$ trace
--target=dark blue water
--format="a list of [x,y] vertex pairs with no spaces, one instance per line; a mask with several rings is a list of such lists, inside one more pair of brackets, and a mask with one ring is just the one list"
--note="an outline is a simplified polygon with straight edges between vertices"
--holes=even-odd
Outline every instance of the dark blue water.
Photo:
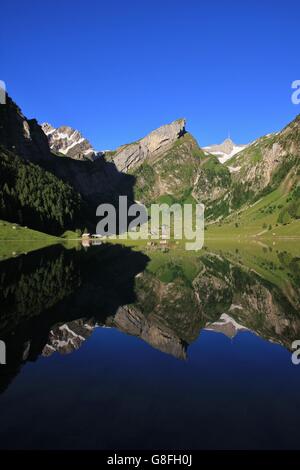
[[[55,332],[55,325],[75,324],[59,321],[54,315],[67,315],[64,309],[74,307],[77,298],[74,292],[66,295],[46,311],[36,312],[34,318],[25,315],[11,332],[7,322],[2,328],[14,349],[8,357],[14,358],[8,379],[4,372],[6,366],[0,366],[3,380],[0,402],[0,448],[5,449],[217,449],[300,449],[300,367],[292,364],[290,351],[283,345],[272,342],[252,331],[238,332],[232,339],[219,332],[205,330],[198,326],[194,332],[195,338],[188,343],[186,332],[192,319],[192,311],[186,311],[176,335],[181,337],[181,345],[186,358],[179,358],[173,347],[164,352],[151,345],[151,334],[145,342],[141,337],[131,335],[117,327],[106,327],[116,318],[106,300],[103,308],[109,308],[110,316],[105,319],[101,312],[102,326],[93,326],[92,334],[65,355],[59,347],[49,357],[45,357],[45,344],[51,345],[49,327]],[[159,305],[160,323],[169,332],[172,321]],[[146,294],[139,292],[135,302],[127,304],[142,309],[140,298]],[[82,310],[81,316],[90,319],[88,312]],[[84,283],[77,288],[83,296]],[[259,327],[264,332],[264,325],[260,319]],[[6,282],[2,292],[8,292]],[[32,273],[29,269],[29,278],[32,283]],[[54,326],[49,320],[52,314]],[[150,309],[147,319],[152,318]],[[33,301],[30,308],[37,307]],[[281,342],[287,341],[283,334]]]
[[198,340],[190,347],[188,361],[180,361],[154,349],[139,339],[128,336],[112,329],[97,328],[90,339],[77,351],[67,356],[62,356],[56,353],[49,358],[40,358],[35,363],[26,365],[9,389],[2,395],[0,404],[1,424],[1,448],[81,448],[90,449],[129,448],[191,448],[195,449],[236,448],[299,448],[300,390],[300,367],[292,365],[290,353],[280,346],[269,343],[250,333],[240,333],[233,341],[215,332],[202,332]]

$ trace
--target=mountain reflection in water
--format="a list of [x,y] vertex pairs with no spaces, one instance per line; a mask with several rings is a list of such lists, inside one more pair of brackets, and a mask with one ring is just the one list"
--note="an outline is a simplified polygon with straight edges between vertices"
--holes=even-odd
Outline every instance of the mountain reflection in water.
[[[0,263],[1,294],[0,338],[7,344],[7,368],[1,370],[1,390],[5,388],[26,361],[34,361],[40,355],[49,356],[55,352],[65,354],[77,349],[88,339],[96,327],[113,327],[127,334],[137,336],[162,352],[170,354],[179,359],[186,359],[189,345],[197,339],[202,329],[223,333],[232,339],[239,331],[249,330],[266,339],[290,349],[293,340],[300,337],[300,258],[293,257],[285,251],[276,253],[277,266],[273,260],[269,268],[271,272],[279,272],[281,282],[274,283],[241,264],[235,252],[234,260],[207,250],[196,256],[153,253],[148,255],[120,245],[104,245],[87,249],[66,249],[61,246],[51,247]],[[268,266],[268,262],[262,257],[262,265]],[[149,257],[153,256],[153,268]]]
[[[300,258],[294,250],[256,246],[250,253],[241,249],[205,249],[196,254],[173,249],[166,253],[152,250],[143,252],[117,244],[104,244],[96,247],[70,249],[57,245],[0,262],[0,339],[6,342],[8,363],[0,368],[1,448],[135,448],[174,447],[182,448],[289,447],[291,432],[280,425],[284,419],[291,428],[297,424],[297,387],[300,383],[298,368],[292,365],[290,358],[292,342],[300,337]],[[220,431],[199,429],[199,421],[207,427],[213,415],[219,416]],[[65,417],[64,431],[57,435],[56,422],[57,413]],[[37,429],[30,436],[23,432],[34,415]],[[101,403],[111,403],[101,408],[101,420],[94,421],[94,407]],[[98,429],[88,442],[84,426],[92,425]],[[244,433],[237,434],[232,420],[237,420]],[[190,424],[183,430],[178,424],[183,420]],[[262,420],[259,435],[255,434],[258,420]],[[73,423],[69,412],[76,407]],[[294,441],[298,442],[297,431],[293,430]],[[151,408],[161,411],[153,415]],[[222,441],[218,433],[227,435]],[[280,406],[276,397],[281,394]],[[69,393],[74,394],[73,404]],[[117,414],[111,415],[116,406]]]

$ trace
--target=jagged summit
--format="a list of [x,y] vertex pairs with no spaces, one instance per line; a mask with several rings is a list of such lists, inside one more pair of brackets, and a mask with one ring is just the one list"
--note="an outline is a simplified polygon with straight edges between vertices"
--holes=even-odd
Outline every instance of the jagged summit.
[[119,171],[126,172],[133,167],[137,167],[150,156],[154,157],[164,152],[179,138],[186,133],[185,132],[186,120],[182,118],[160,127],[151,132],[145,137],[134,143],[122,146],[118,148],[114,156],[113,160]]
[[[115,150],[113,160],[118,170],[126,172],[131,168],[139,165],[150,155],[154,156],[166,150],[180,137],[185,133],[186,120],[181,118],[162,126],[151,132],[143,138],[133,143],[123,145]],[[52,151],[77,160],[94,160],[98,157],[111,152],[109,151],[101,151],[97,152],[90,143],[79,131],[67,126],[54,127],[45,121],[41,126],[48,139],[49,145]]]
[[61,126],[58,128],[54,128],[51,124],[47,123],[43,123],[41,126],[48,139],[51,150],[55,152],[61,153],[71,158],[78,160],[93,160],[103,152],[96,152],[88,140],[82,136],[80,132],[68,126]]
[[228,137],[220,144],[213,145],[205,147],[204,146],[204,150],[214,155],[216,155],[221,163],[224,163],[232,157],[241,151],[245,149],[248,145],[238,145],[233,142],[230,137]]

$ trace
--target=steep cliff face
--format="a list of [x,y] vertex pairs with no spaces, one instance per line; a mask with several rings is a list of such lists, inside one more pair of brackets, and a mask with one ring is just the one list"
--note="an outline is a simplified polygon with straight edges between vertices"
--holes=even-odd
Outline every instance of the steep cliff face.
[[[185,278],[181,278],[181,272],[180,267],[175,267],[173,282],[163,282],[149,272],[141,272],[136,279],[136,300],[135,304],[120,307],[114,317],[110,318],[107,324],[131,335],[139,337],[156,349],[180,359],[186,359],[188,345],[197,339],[201,329],[205,324],[205,320],[200,311],[197,295],[192,287]],[[174,266],[166,266],[164,272],[171,272]]]
[[[61,180],[69,184],[89,204],[90,210],[86,215],[88,220],[79,222],[74,221],[74,228],[87,226],[95,215],[95,207],[102,202],[112,200],[118,193],[117,187],[123,176],[116,168],[114,164],[107,162],[101,157],[95,159],[96,154],[88,142],[78,132],[66,127],[56,130],[48,125],[44,125],[44,129],[34,120],[27,119],[11,98],[7,97],[6,104],[0,105],[0,144],[3,150],[3,154],[15,156],[14,161],[23,160],[36,164],[41,168],[40,173],[45,170],[52,173],[58,180],[58,186]],[[47,131],[53,150],[64,152],[65,158],[60,158],[52,152],[49,146],[48,139],[44,131]],[[28,192],[23,183],[17,186],[18,197]],[[133,197],[132,183],[125,182],[129,196]],[[6,182],[10,188],[11,182],[5,180],[3,173],[3,186]],[[26,224],[35,228],[36,226],[26,220]],[[22,224],[23,213],[21,219],[12,219]],[[50,186],[45,190],[50,191]],[[126,178],[131,182],[132,178]],[[53,133],[53,141],[51,137]]]
[[[293,219],[300,217],[300,213],[297,209],[300,201],[299,187],[300,179],[300,116],[299,116],[280,132],[268,135],[258,139],[243,150],[238,153],[223,164],[219,163],[216,156],[207,155],[202,165],[194,192],[196,198],[201,200],[206,206],[206,221],[217,221],[229,215],[231,219],[243,227],[248,223],[254,227],[260,224],[261,230],[266,222],[270,225],[277,223],[286,223]],[[240,212],[249,209],[249,214],[245,211],[245,218],[239,216]],[[259,201],[256,211],[250,208]],[[261,219],[267,215],[266,221]]]
[[134,191],[136,199],[147,204],[154,201],[165,202],[184,202],[192,199],[192,195],[194,187],[197,182],[201,161],[204,156],[204,154],[193,137],[188,133],[186,133],[179,138],[162,154],[151,160],[147,160],[131,172],[136,179]]
[[[241,268],[240,266],[212,253],[202,258],[204,267],[193,282],[193,287],[198,294],[200,311],[209,320],[205,327],[225,333],[229,336],[233,336],[239,331],[247,329],[268,340],[284,345],[287,349],[291,349],[291,344],[296,332],[300,330],[300,322],[296,312],[299,307],[298,301],[299,295],[299,288],[291,285],[288,290],[289,294],[289,299],[275,286],[261,278],[251,270]],[[290,293],[296,288],[296,297]],[[279,262],[283,270],[282,262]]]
[[186,353],[187,345],[181,338],[177,336],[175,332],[165,324],[160,321],[159,317],[155,318],[155,316],[148,318],[138,309],[133,306],[126,306],[124,307],[120,307],[115,316],[112,323],[112,326],[125,333],[139,337],[153,347],[163,352],[174,356],[179,359],[186,359]]
[[278,133],[263,137],[249,145],[236,145],[228,138],[222,144],[201,149],[191,135],[185,132],[185,120],[179,120],[158,129],[139,141],[119,148],[115,154],[111,156],[112,160],[120,170],[133,174],[136,179],[134,191],[136,199],[147,204],[167,198],[165,202],[181,202],[194,200],[205,204],[207,220],[213,221],[223,218],[256,200],[264,192],[274,190],[287,181],[284,190],[288,193],[297,183],[299,179],[300,141],[299,135],[300,116]]
[[266,339],[281,344],[290,349],[292,341],[300,330],[300,323],[296,312],[299,307],[299,288],[291,284],[288,289],[289,298],[279,288],[264,280],[251,270],[244,268],[214,253],[207,253],[194,262],[198,272],[192,280],[187,278],[179,262],[162,263],[155,276],[147,271],[139,274],[136,279],[136,299],[135,304],[120,307],[114,316],[106,320],[106,325],[117,328],[125,333],[139,337],[155,348],[181,359],[186,359],[189,345],[196,340],[203,329],[222,333],[232,338],[238,333],[249,330]]
[[63,126],[56,128],[47,123],[43,123],[41,126],[48,139],[50,148],[53,152],[58,153],[77,160],[94,160],[99,155],[93,148],[88,140],[82,136],[80,132],[68,126]]
[[[285,223],[300,216],[299,164],[300,158],[300,116],[278,133],[262,137],[245,148],[235,145],[229,138],[219,146],[212,146],[203,151],[195,140],[185,129],[186,123],[184,119],[180,119],[157,129],[138,141],[121,147],[102,156],[95,152],[91,145],[78,131],[66,126],[56,129],[49,124],[44,124],[42,129],[35,120],[28,120],[11,99],[7,97],[7,104],[0,107],[0,145],[21,158],[37,164],[71,185],[82,197],[94,214],[96,206],[103,202],[117,201],[118,195],[127,195],[131,201],[136,200],[148,205],[154,202],[180,203],[191,202],[199,202],[205,204],[206,222],[220,221],[228,216],[234,217],[246,209],[272,191],[280,190],[274,207],[268,207],[267,211],[274,211],[275,205],[279,212],[268,224]],[[64,157],[59,159],[57,153]],[[262,213],[266,209],[261,207]],[[285,199],[281,200],[283,194]]]
[[6,104],[0,105],[0,145],[1,145],[8,150],[15,153],[20,157],[31,161],[35,163],[45,162],[50,160],[51,156],[47,138],[35,119],[28,120],[23,114],[18,106],[13,102],[11,98],[7,96]]
[[246,149],[227,162],[227,166],[231,169],[233,181],[238,181],[246,184],[251,191],[258,193],[271,184],[277,185],[290,173],[291,179],[300,163],[300,115],[280,132],[262,137],[256,141]]
[[177,139],[184,135],[185,131],[185,125],[186,123],[184,119],[178,119],[170,124],[162,126],[159,128],[153,131],[145,137],[134,143],[124,145],[117,149],[113,157],[113,160],[118,170],[126,173],[127,172],[141,165],[144,161],[149,160],[150,163],[157,157],[167,151]]

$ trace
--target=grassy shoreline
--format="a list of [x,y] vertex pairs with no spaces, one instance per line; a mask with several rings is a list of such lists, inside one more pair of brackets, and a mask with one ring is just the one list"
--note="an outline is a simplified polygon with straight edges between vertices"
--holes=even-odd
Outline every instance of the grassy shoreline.
[[[58,237],[54,236],[12,223],[6,221],[0,220],[0,261],[13,257],[29,253],[33,251],[45,248],[57,244],[64,244],[68,249],[68,244],[74,246],[70,237]],[[75,240],[77,245],[79,241],[78,238]]]
[[[288,243],[294,245],[300,238],[300,221],[298,220],[289,224],[276,227],[272,230],[268,230],[258,233],[247,233],[246,227],[236,227],[232,224],[212,225],[207,226],[204,236],[204,247],[208,246],[232,246],[232,248],[242,245],[255,245],[259,244],[273,246]],[[75,232],[68,231],[59,237],[50,235],[8,222],[0,220],[0,260],[24,254],[56,244],[62,244],[67,248],[71,248],[76,246],[82,241]],[[139,249],[151,250],[146,243],[152,240],[134,240],[110,239],[109,237],[103,241],[110,243],[119,243]],[[167,243],[169,248],[176,251],[184,248],[185,240],[176,241],[171,239]],[[156,248],[160,249],[160,240],[154,240]]]

